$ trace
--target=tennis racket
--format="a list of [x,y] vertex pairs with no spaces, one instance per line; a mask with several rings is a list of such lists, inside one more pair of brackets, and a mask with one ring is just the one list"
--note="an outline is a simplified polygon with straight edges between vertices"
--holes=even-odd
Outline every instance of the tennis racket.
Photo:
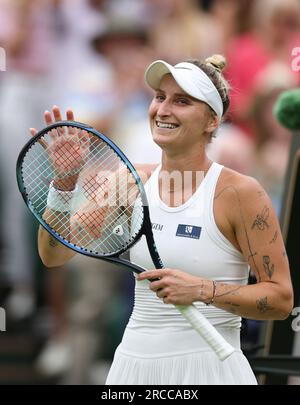
[[[149,251],[155,268],[164,268],[163,264],[156,248],[152,230],[147,199],[142,182],[134,167],[122,152],[109,138],[90,127],[74,121],[59,121],[48,126],[36,134],[24,147],[20,153],[17,163],[17,178],[19,189],[27,206],[42,226],[55,238],[64,245],[79,253],[116,263],[137,273],[146,270],[120,256],[145,235]],[[234,349],[198,310],[193,306],[184,306],[178,305],[177,309],[209,345],[222,361],[233,353]]]

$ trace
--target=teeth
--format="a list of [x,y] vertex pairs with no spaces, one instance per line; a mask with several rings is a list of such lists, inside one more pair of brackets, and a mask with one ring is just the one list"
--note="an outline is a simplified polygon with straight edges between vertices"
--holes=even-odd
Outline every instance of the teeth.
[[173,124],[169,123],[164,123],[157,121],[156,120],[156,125],[160,128],[174,129],[177,128],[178,125]]

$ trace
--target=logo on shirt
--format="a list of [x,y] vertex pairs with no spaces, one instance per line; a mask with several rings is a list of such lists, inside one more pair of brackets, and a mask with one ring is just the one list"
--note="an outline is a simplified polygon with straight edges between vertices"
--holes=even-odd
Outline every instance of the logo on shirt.
[[161,224],[156,223],[152,223],[152,230],[158,231],[162,231],[163,229],[163,225]]
[[194,239],[198,239],[200,238],[201,230],[203,228],[196,226],[183,224],[179,224],[177,229],[176,236],[183,237],[191,238]]

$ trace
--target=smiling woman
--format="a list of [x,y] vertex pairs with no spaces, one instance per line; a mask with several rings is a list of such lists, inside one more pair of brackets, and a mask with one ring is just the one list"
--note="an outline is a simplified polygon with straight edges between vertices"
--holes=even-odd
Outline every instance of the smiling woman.
[[208,113],[210,108],[208,105],[186,94],[182,94],[178,85],[168,73],[162,79],[159,87],[149,109],[149,113],[153,138],[154,142],[158,144],[161,148],[176,149],[180,147],[185,149],[194,148],[196,143],[200,145],[207,141],[211,136],[212,132],[217,128],[218,122],[217,115]]
[[[194,61],[179,63],[174,67],[163,61],[157,61],[151,64],[148,69],[145,76],[147,83],[157,92],[150,106],[149,113],[154,140],[160,147],[159,139],[154,136],[158,134],[167,135],[162,131],[157,131],[158,128],[174,130],[181,126],[180,120],[193,122],[195,129],[191,128],[192,132],[196,134],[198,141],[203,141],[203,134],[209,142],[223,116],[229,107],[228,84],[220,73],[221,69],[225,67],[226,63],[224,57],[219,54],[207,59],[205,64]],[[170,114],[171,110],[175,121],[170,122]],[[185,106],[190,106],[184,110]]]
[[[153,140],[162,148],[162,161],[145,185],[148,196],[155,240],[163,261],[169,268],[162,270],[151,270],[153,266],[144,240],[131,249],[131,260],[150,270],[137,276],[135,295],[135,306],[121,344],[118,348],[107,380],[107,384],[256,384],[255,378],[246,359],[240,351],[240,334],[241,316],[257,319],[284,319],[292,309],[292,292],[288,263],[277,220],[269,198],[256,181],[210,161],[206,154],[206,146],[211,140],[229,106],[228,85],[221,72],[226,64],[224,57],[216,55],[203,62],[191,61],[172,66],[163,61],[155,61],[148,68],[145,75],[146,82],[155,92],[149,108],[149,117]],[[236,352],[223,363],[217,361],[205,344],[197,339],[195,333],[170,306],[175,303],[181,305],[195,304],[198,308],[235,348]],[[256,226],[256,218],[268,209],[267,227],[262,230]],[[256,285],[247,285],[250,265],[259,280]],[[196,181],[185,181],[187,173],[195,175]],[[275,232],[277,236],[275,245],[267,242]],[[166,180],[166,176],[179,179],[176,184]],[[150,291],[146,280],[150,280]]]
[[[216,55],[202,63],[193,61],[180,63],[174,67],[164,61],[155,61],[148,68],[145,75],[146,82],[155,92],[148,111],[153,139],[162,149],[162,162],[155,168],[139,164],[139,174],[144,179],[155,243],[166,269],[155,269],[144,237],[130,249],[130,261],[148,270],[136,277],[135,304],[121,343],[117,349],[107,380],[107,384],[149,385],[256,384],[256,379],[240,347],[241,317],[256,319],[285,319],[292,309],[293,295],[287,258],[277,218],[269,198],[257,181],[211,161],[206,154],[206,147],[217,129],[229,105],[228,86],[222,74],[226,59]],[[174,306],[184,306],[193,304],[234,348],[234,353],[224,361],[220,361],[212,350]],[[40,254],[49,267],[65,263],[74,255],[67,247],[50,244],[47,232],[40,228],[39,241]],[[74,176],[70,176],[68,189],[62,188],[54,194],[70,195],[70,189],[75,191]],[[250,267],[256,275],[257,283],[247,286]],[[61,121],[61,114],[56,106],[53,111],[55,121]],[[48,111],[45,115],[47,125],[54,121]],[[67,111],[67,119],[74,120],[73,111]]]

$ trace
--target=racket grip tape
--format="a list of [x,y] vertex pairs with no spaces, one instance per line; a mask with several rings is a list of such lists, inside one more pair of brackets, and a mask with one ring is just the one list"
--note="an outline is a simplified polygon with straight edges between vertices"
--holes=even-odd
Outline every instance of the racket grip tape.
[[184,306],[177,305],[176,307],[181,313],[184,317],[193,327],[199,334],[203,339],[214,351],[221,361],[223,361],[232,354],[235,350],[215,328],[205,317],[204,315],[200,313],[194,305]]

